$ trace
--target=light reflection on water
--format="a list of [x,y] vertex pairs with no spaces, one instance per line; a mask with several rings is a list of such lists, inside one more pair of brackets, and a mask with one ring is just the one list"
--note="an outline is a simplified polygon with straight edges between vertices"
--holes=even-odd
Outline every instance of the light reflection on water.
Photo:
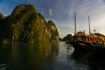
[[66,44],[65,42],[61,42],[57,43],[38,43],[32,44],[26,43],[28,44],[22,43],[14,44],[0,45],[0,64],[9,64],[9,67],[8,65],[7,70],[104,70],[105,64],[103,60],[99,61],[98,59],[98,62],[93,59],[90,58],[91,54],[92,53],[84,53],[76,52],[70,44]]
[[60,42],[59,45],[59,52],[57,56],[56,55],[56,60],[53,64],[53,62],[50,64],[46,66],[48,66],[47,70],[88,70],[88,66],[80,64],[81,63],[77,63],[73,58],[72,60],[72,54],[73,56],[74,48],[69,44],[64,43],[66,42]]

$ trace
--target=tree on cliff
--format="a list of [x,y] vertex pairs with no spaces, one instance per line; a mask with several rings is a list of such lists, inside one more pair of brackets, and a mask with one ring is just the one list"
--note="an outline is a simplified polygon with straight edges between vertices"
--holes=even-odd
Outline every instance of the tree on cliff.
[[67,34],[67,36],[66,36],[61,40],[64,41],[71,41],[73,38],[71,34]]

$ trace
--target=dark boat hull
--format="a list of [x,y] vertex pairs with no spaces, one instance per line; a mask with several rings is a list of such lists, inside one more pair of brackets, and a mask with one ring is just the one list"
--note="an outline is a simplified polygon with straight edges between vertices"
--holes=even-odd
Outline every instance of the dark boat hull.
[[73,47],[75,50],[83,51],[89,49],[85,47],[87,46],[80,45],[74,42],[70,42],[70,43]]
[[100,51],[105,51],[105,47],[103,47],[92,45],[89,43],[84,43],[86,42],[82,43],[82,46],[80,43],[76,42],[69,42],[73,47],[76,51],[93,51],[91,52]]

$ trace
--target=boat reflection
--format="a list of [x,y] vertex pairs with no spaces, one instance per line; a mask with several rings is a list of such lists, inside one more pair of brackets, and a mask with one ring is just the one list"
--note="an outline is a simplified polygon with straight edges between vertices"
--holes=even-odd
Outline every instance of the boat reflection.
[[86,65],[90,68],[87,70],[105,70],[105,57],[103,53],[102,55],[102,52],[93,53],[91,52],[85,52],[79,51],[79,52],[74,50],[73,55],[72,53],[72,57],[69,58],[68,56],[68,59],[72,59],[70,58],[74,59],[79,65],[83,64],[81,65]]

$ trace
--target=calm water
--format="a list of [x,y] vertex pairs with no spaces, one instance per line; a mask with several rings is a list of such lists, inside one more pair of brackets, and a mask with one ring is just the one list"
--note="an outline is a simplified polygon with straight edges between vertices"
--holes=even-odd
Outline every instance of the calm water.
[[5,67],[1,67],[0,66],[1,70],[105,70],[105,60],[103,59],[97,59],[98,57],[91,58],[92,54],[93,53],[83,53],[74,51],[73,47],[71,45],[67,44],[64,42],[61,42],[57,43],[44,43],[28,44],[14,44],[0,45],[0,64],[6,64],[10,65]]

